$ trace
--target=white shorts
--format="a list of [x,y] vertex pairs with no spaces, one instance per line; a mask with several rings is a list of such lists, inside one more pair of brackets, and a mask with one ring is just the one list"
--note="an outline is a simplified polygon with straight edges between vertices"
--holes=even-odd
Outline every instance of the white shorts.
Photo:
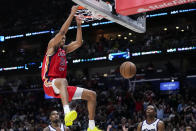
[[[72,98],[72,100],[81,99],[84,88],[77,87],[75,92]],[[56,79],[53,79],[52,82],[52,87],[55,93],[56,94],[60,94],[60,90],[54,85],[56,84],[54,84]]]

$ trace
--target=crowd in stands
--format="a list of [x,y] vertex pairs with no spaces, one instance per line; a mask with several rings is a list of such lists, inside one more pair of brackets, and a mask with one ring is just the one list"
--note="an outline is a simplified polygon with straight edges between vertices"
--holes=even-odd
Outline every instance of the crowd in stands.
[[[0,22],[0,33],[3,34],[23,32],[25,31],[29,32],[45,30],[49,30],[53,28],[58,29],[59,29],[61,25],[67,17],[69,15],[71,7],[75,4],[71,1],[59,0],[58,1],[42,0],[41,2],[35,1],[29,1],[31,2],[23,1],[16,1],[8,0],[6,1],[0,5],[0,10],[2,13],[0,17],[1,21]],[[195,5],[194,1],[193,3],[184,5],[181,7],[193,8]],[[114,0],[103,0],[109,2],[114,5]],[[14,3],[11,6],[10,3]],[[175,9],[179,9],[179,6],[178,8]],[[13,6],[16,5],[18,6]],[[21,6],[24,5],[26,6]]]
[[[22,74],[18,75],[19,76],[14,75],[10,77],[6,75],[5,71],[3,71],[1,72],[5,74],[5,76],[0,77],[0,91],[5,92],[20,92],[20,91],[28,89],[35,90],[42,88],[42,83],[41,76],[40,71],[41,73],[41,68],[38,68],[38,66],[34,67],[36,68],[31,67],[31,69],[29,66],[29,70],[26,70],[26,72],[35,72],[32,74],[25,75],[23,76]],[[182,76],[180,75],[178,67],[171,62],[169,61],[165,61],[166,63],[160,67],[159,68],[155,66],[152,62],[150,62],[145,65],[144,64],[140,65],[136,65],[137,67],[137,73],[135,79],[137,80],[146,79],[163,78],[178,77]],[[71,73],[71,72],[76,69],[72,69],[68,64],[68,71],[69,69],[68,76],[68,80],[74,84],[78,84],[76,79],[72,76],[78,76],[75,74]],[[111,68],[109,72],[108,71],[104,73],[111,73],[109,74],[119,73],[119,68],[118,66],[114,68]],[[196,69],[193,67],[186,71],[185,74],[190,75],[196,73]],[[91,76],[103,76],[103,74],[98,72]],[[9,70],[6,72],[14,73],[18,74],[18,72],[16,71],[9,71]],[[105,67],[101,67],[99,68],[103,68]],[[21,73],[25,70],[21,71]],[[191,70],[191,74],[190,72]]]
[[[135,36],[128,36],[128,33],[124,35],[123,33],[121,37],[116,36],[116,38],[107,38],[101,37],[98,42],[94,41],[87,41],[89,40],[84,38],[83,46],[74,52],[70,54],[67,56],[68,60],[72,59],[76,59],[83,58],[107,56],[110,53],[115,53],[124,51],[128,51],[132,53],[140,52],[145,51],[161,50],[164,53],[167,49],[176,48],[181,47],[179,48],[194,46],[195,40],[196,42],[195,34],[194,32],[188,31],[184,32],[178,31],[174,30],[176,31],[167,32],[163,32],[151,34],[148,34],[137,37],[133,39],[131,38]],[[37,47],[37,48],[25,50],[26,49],[20,49],[15,50],[7,48],[8,49],[3,49],[7,52],[1,52],[0,55],[1,60],[0,58],[1,63],[11,63],[9,64],[18,63],[23,63],[24,64],[30,62],[41,62],[46,49],[46,47],[42,47],[44,43],[40,43],[41,47],[41,48]],[[44,45],[47,45],[48,40],[46,43],[46,39]],[[132,42],[129,40],[133,40]],[[14,43],[10,43],[10,45],[12,44]]]
[[[60,28],[61,25],[69,15],[71,8],[73,4],[71,1],[66,1],[62,0],[56,1],[44,0],[38,3],[38,1],[29,1],[31,2],[23,1],[17,1],[19,2],[9,0],[5,2],[4,2],[1,7],[1,11],[4,12],[0,17],[1,19],[0,24],[1,34],[10,33],[8,34],[22,32],[26,33],[26,31],[31,32],[36,31],[49,30],[53,28]],[[13,5],[9,5],[12,1]],[[14,6],[14,5],[17,5],[18,6]],[[24,6],[21,5],[26,5]]]
[[[194,94],[196,90],[195,85],[184,79],[180,79],[180,90],[169,94],[159,91],[159,83],[149,82],[134,83],[119,76],[119,72],[109,76],[97,75],[90,77],[74,78],[69,75],[69,85],[76,85],[96,91],[97,95],[97,107],[95,120],[97,125],[102,129],[106,131],[135,131],[139,122],[145,119],[145,110],[148,104],[155,105],[157,112],[157,117],[165,122],[166,131],[184,131],[187,127],[191,127],[193,131],[196,130],[196,98]],[[60,99],[45,99],[40,75],[36,76],[22,77],[12,78],[8,75],[0,79],[0,131],[42,131],[49,123],[49,115],[51,110],[56,109],[60,112],[63,119],[63,113]],[[176,30],[161,31],[154,33],[147,33],[140,36],[124,34],[118,35],[114,38],[107,38],[103,37],[96,41],[88,41],[88,39],[84,39],[84,43],[82,47],[73,53],[67,56],[68,60],[72,59],[92,57],[98,57],[106,55],[110,53],[125,51],[130,51],[130,53],[154,50],[165,50],[171,48],[194,46],[196,40],[194,31],[187,27],[184,31]],[[27,1],[28,5],[17,11],[9,7],[9,11],[0,17],[0,33],[9,32],[17,32],[23,30],[31,32],[33,31],[47,30],[56,27],[58,30],[70,12],[70,8],[63,8],[67,6],[71,7],[72,3],[65,0],[57,1],[43,0],[37,5],[37,1]],[[22,65],[29,62],[42,62],[46,47],[29,50],[10,48],[16,41],[6,42],[0,48],[0,69],[6,65],[12,66],[13,64]],[[85,101],[73,101],[70,106],[78,111],[78,117],[71,129],[74,131],[81,131],[87,129],[88,123],[88,115]],[[137,67],[137,73],[147,74],[141,78],[147,78],[161,74],[155,70],[153,63],[149,63],[146,67]],[[166,65],[166,72],[170,75],[178,71],[169,61]],[[19,1],[12,1],[13,5],[18,4],[24,5]],[[36,11],[34,6],[40,6]],[[46,16],[45,11],[50,12]],[[53,10],[59,10],[54,13]],[[10,44],[9,48],[5,47]],[[6,14],[12,14],[11,16]]]
[[[97,95],[97,108],[95,120],[101,129],[109,131],[135,131],[139,122],[145,119],[145,110],[148,104],[155,105],[157,112],[157,117],[165,122],[166,131],[184,131],[186,127],[190,126],[192,130],[196,130],[196,107],[195,100],[196,98],[194,94],[195,90],[195,85],[187,81],[188,80],[181,81],[181,86],[179,91],[168,94],[163,93],[159,89],[159,83],[157,84],[153,82],[147,82],[135,83],[124,79],[117,73],[114,75],[102,76],[94,75],[94,77],[89,78],[84,76],[81,78],[71,78],[70,84],[79,86],[96,91]],[[45,100],[41,82],[33,80],[29,81],[29,85],[19,80],[13,84],[10,82],[8,85],[12,90],[5,92],[0,92],[0,127],[1,131],[7,130],[14,131],[34,131],[32,130],[40,131],[50,123],[48,117],[51,110],[56,109],[60,111],[63,119],[63,113],[60,99],[46,99]],[[83,130],[87,129],[88,123],[88,114],[85,101],[79,101],[81,100],[71,102],[71,108],[76,109],[78,113],[78,117],[71,128],[73,131],[78,130]],[[37,90],[31,90],[33,89],[39,89]],[[21,87],[21,89],[17,87]]]
[[[2,12],[6,11],[6,13],[2,13],[0,17],[0,31],[1,35],[6,36],[38,31],[48,30],[52,29],[59,30],[62,24],[65,20],[69,14],[71,7],[74,4],[70,1],[60,0],[56,1],[44,0],[38,3],[35,1],[19,1],[21,2],[8,0],[3,4],[1,4],[0,8]],[[158,29],[161,31],[150,33],[148,32],[140,37],[135,35],[133,36],[128,36],[128,33],[125,35],[123,33],[121,37],[111,38],[102,38],[98,41],[88,41],[88,39],[84,38],[84,45],[76,52],[72,54],[69,58],[73,59],[81,57],[87,57],[91,56],[94,57],[103,55],[112,52],[125,51],[129,50],[131,52],[145,51],[152,50],[159,50],[177,47],[193,45],[195,42],[194,20],[192,23],[187,24],[187,26],[182,28],[182,24],[178,24],[181,25],[178,30],[173,31],[172,32],[168,26],[167,32],[162,29]],[[29,60],[36,61],[41,61],[43,57],[46,47],[29,50],[24,49],[18,50],[9,50],[11,49],[10,45],[7,49],[7,44],[15,45],[15,42],[7,40],[0,48],[0,63],[14,63],[29,62]],[[113,0],[109,0],[109,2],[113,3]],[[6,8],[9,4],[10,8]],[[13,5],[18,5],[17,7],[13,6]],[[10,3],[14,3],[11,6]],[[22,7],[21,5],[27,5]],[[131,43],[130,40],[134,40]],[[40,40],[42,43],[44,41]],[[125,36],[127,39],[124,39]],[[181,31],[183,28],[183,32]],[[19,9],[15,8],[21,8]]]

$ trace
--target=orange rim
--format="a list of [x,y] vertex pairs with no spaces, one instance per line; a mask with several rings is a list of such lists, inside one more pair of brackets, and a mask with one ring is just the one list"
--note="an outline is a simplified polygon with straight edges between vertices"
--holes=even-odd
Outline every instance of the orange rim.
[[78,10],[81,10],[86,9],[84,7],[80,6],[78,6]]

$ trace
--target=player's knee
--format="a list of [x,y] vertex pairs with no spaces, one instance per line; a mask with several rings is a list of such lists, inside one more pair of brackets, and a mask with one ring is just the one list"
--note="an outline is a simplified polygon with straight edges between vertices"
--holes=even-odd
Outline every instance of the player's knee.
[[61,79],[61,85],[62,87],[66,87],[68,84],[66,79]]
[[66,79],[59,79],[55,81],[55,84],[57,88],[65,88],[68,84]]
[[96,92],[94,91],[90,91],[89,94],[89,99],[93,101],[96,101]]

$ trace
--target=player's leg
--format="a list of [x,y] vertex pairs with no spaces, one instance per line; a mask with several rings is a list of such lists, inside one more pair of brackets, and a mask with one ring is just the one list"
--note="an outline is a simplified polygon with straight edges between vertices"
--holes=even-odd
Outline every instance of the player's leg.
[[84,100],[87,100],[87,106],[89,114],[89,127],[87,131],[102,131],[95,126],[94,116],[95,118],[96,103],[96,92],[91,90],[84,89],[82,95],[82,97],[80,97]]
[[78,99],[82,99],[87,101],[87,106],[89,114],[89,126],[88,131],[100,131],[96,126],[95,128],[95,123],[94,119],[95,115],[96,103],[96,92],[82,88],[73,86],[68,86],[67,88],[69,96],[69,101]]
[[[67,90],[68,83],[66,79],[59,78],[55,79],[51,82],[53,82],[53,85],[52,86],[57,88],[53,88],[53,89],[56,94],[60,94],[62,103],[63,105],[64,106],[70,104],[68,102],[68,98],[69,96]],[[70,111],[69,108],[66,110],[65,109],[65,113],[68,113]]]
[[96,103],[96,92],[90,90],[84,89],[82,95],[81,99],[86,100],[87,100],[87,106],[89,114],[89,120],[94,120],[95,115]]
[[60,78],[55,78],[57,79],[53,79],[52,84],[53,89],[56,94],[59,94],[61,99],[65,115],[65,122],[66,126],[70,126],[72,125],[74,120],[76,119],[77,115],[76,111],[70,111],[69,104],[68,99],[69,101],[69,95],[67,89],[68,83],[66,79]]
[[87,106],[89,114],[89,126],[88,131],[98,131],[100,130],[96,127],[95,126],[95,121],[94,121],[96,106],[96,92],[86,89],[78,87],[72,86],[68,86],[67,90],[68,89],[69,98],[70,102],[71,100],[82,99],[87,101]]

